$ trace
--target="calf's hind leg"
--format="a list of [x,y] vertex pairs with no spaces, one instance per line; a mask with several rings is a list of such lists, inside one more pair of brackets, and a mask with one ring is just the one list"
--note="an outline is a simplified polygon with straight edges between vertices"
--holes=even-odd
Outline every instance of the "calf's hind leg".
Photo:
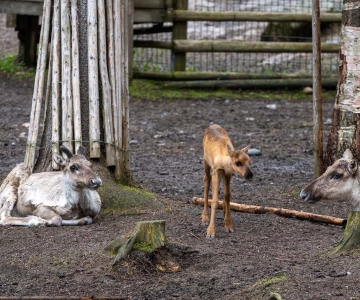
[[210,220],[209,216],[208,205],[208,198],[210,185],[211,177],[211,170],[210,166],[206,161],[204,158],[204,169],[205,173],[204,180],[204,208],[202,214],[202,225],[206,226],[207,225],[209,224],[209,220]]
[[40,206],[36,208],[33,213],[34,215],[39,217],[40,218],[48,221],[47,225],[52,226],[61,226],[62,224],[62,218],[55,212],[50,208],[45,206]]

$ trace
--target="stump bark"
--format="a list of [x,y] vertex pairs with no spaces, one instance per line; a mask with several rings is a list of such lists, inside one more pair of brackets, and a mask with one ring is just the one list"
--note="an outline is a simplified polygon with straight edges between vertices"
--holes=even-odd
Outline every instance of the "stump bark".
[[116,254],[113,264],[114,265],[121,261],[122,259],[126,258],[132,249],[148,252],[152,252],[156,249],[164,245],[166,241],[165,232],[165,220],[155,220],[153,221],[146,221],[138,222],[133,230],[128,234],[120,237],[114,240],[106,249],[108,251],[113,254]]
[[339,254],[349,252],[355,250],[360,250],[360,211],[351,211],[348,216],[347,223],[347,224],[345,228],[341,242],[336,246],[330,250],[330,254]]

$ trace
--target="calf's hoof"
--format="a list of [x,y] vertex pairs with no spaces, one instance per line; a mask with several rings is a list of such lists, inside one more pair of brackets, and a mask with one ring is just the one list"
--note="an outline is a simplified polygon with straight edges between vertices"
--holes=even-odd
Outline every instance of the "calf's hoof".
[[91,217],[87,216],[83,218],[82,218],[79,223],[79,225],[88,225],[92,224],[93,220]]

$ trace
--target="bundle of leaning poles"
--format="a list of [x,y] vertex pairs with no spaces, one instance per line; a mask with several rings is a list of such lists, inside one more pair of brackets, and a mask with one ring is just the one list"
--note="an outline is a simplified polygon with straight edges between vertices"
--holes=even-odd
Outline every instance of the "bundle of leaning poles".
[[[128,0],[99,0],[95,1],[87,1],[87,45],[89,105],[89,146],[91,159],[101,157],[100,144],[105,143],[106,166],[115,166],[115,176],[120,178],[125,169],[129,170],[128,145],[129,119],[128,106],[129,101],[128,82],[128,9]],[[25,159],[25,164],[33,170],[38,137],[42,103],[45,103],[45,110],[51,109],[51,145],[53,153],[58,153],[60,144],[64,145],[72,151],[76,150],[83,142],[81,126],[82,121],[81,114],[79,51],[83,51],[79,46],[79,5],[78,0],[44,0],[36,73],[27,145]],[[103,126],[104,141],[99,137]],[[55,170],[59,168],[54,162],[51,167]]]

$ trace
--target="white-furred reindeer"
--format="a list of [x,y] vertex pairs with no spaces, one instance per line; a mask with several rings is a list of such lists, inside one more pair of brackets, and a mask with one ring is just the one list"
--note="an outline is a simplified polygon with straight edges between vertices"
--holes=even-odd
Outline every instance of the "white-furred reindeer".
[[82,146],[79,147],[77,154],[73,155],[67,147],[61,145],[60,149],[67,157],[67,159],[56,153],[54,154],[53,159],[60,167],[62,171],[58,172],[49,172],[35,173],[31,174],[30,170],[23,163],[16,166],[9,174],[0,187],[0,225],[14,225],[27,226],[48,225],[52,226],[71,225],[84,225],[92,223],[92,218],[96,216],[100,211],[101,205],[101,200],[99,194],[95,191],[102,183],[101,179],[93,172],[91,162],[86,159],[86,148]]
[[348,201],[352,207],[352,211],[360,211],[360,176],[358,162],[353,156],[350,150],[348,148],[344,153],[342,158],[337,160],[329,167],[327,169],[325,173],[310,183],[301,191],[300,196],[305,202],[316,202],[322,200],[333,200]]

